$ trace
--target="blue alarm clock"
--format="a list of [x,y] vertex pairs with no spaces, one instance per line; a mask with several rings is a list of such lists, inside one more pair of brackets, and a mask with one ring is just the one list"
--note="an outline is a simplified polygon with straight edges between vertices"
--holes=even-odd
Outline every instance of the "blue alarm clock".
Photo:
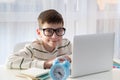
[[54,59],[56,60],[54,61],[52,66],[50,70],[50,75],[52,79],[53,80],[66,80],[70,74],[70,62],[69,61],[65,59],[65,61],[61,62],[60,63],[59,58],[56,58],[58,59]]

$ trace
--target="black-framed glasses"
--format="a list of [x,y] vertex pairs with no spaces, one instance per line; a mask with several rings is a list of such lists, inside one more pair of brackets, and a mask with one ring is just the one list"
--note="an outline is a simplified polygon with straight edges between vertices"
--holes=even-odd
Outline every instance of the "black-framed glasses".
[[64,28],[59,28],[55,29],[51,28],[46,28],[42,29],[45,36],[51,37],[54,33],[55,32],[57,36],[63,36],[65,33],[66,29]]

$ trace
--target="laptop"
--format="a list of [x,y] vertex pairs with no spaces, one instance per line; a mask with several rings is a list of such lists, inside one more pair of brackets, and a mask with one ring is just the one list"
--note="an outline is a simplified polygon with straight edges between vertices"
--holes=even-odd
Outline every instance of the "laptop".
[[72,78],[76,77],[83,76],[96,73],[107,71],[111,70],[113,65],[113,61],[114,45],[114,38],[115,34],[113,33],[104,33],[100,34],[94,34],[82,35],[78,35],[74,36],[73,45],[72,61],[71,66],[71,72],[70,77]]

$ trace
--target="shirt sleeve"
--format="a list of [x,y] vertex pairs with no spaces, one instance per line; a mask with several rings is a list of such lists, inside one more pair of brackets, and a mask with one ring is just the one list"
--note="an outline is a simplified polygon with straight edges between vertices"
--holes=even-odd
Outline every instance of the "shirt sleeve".
[[71,55],[72,54],[72,50],[71,46],[72,48],[71,43],[68,39],[63,39],[62,44],[62,45],[58,47],[58,51],[59,49],[58,53],[59,51],[58,56],[67,55]]
[[44,68],[44,61],[36,59],[34,59],[33,55],[34,57],[34,54],[33,49],[31,45],[32,44],[27,45],[24,47],[25,48],[17,52],[15,52],[8,57],[6,64],[7,68],[14,69],[25,69],[33,67],[42,68]]

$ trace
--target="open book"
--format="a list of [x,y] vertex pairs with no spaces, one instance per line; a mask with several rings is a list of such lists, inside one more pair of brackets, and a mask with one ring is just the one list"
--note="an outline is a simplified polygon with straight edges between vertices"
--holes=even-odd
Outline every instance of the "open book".
[[29,80],[45,80],[49,78],[50,77],[49,72],[49,70],[42,69],[36,68],[32,68],[25,70],[21,71],[19,75],[16,76],[20,77],[23,77],[28,79]]

